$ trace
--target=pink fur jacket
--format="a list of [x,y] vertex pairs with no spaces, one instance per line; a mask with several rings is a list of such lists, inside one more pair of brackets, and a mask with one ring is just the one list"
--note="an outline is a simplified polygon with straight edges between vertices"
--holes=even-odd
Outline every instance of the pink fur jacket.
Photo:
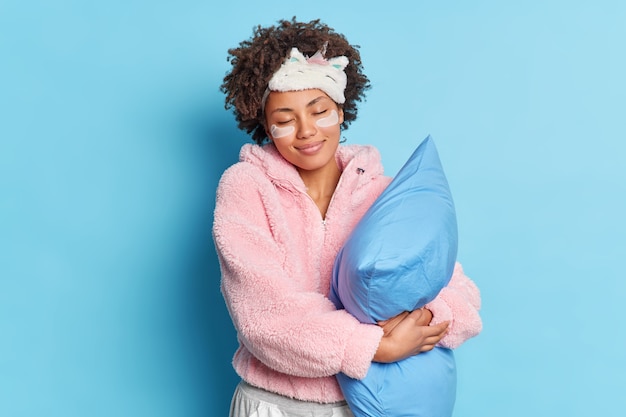
[[[240,345],[233,359],[234,370],[248,383],[282,395],[308,401],[327,403],[342,400],[343,396],[334,375],[340,372],[354,378],[363,378],[366,374],[382,336],[382,329],[377,325],[362,324],[344,310],[337,310],[328,298],[333,263],[338,251],[355,225],[392,179],[384,175],[378,151],[373,147],[356,145],[340,146],[336,156],[338,164],[343,173],[324,220],[308,193],[296,169],[283,159],[272,144],[261,146],[249,144],[242,147],[239,162],[225,171],[218,186],[213,229],[213,234],[222,273],[221,289],[237,333]],[[481,323],[478,313],[480,298],[478,290],[458,264],[451,282],[427,307],[433,312],[433,323],[450,320],[449,332],[440,343],[444,346],[454,348],[480,331]]]

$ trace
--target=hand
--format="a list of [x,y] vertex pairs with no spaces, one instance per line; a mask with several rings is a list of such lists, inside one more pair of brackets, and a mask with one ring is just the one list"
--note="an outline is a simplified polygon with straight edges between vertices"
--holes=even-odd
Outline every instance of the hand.
[[434,326],[428,326],[432,318],[432,313],[426,309],[419,309],[412,312],[404,312],[390,319],[378,323],[383,329],[384,333],[376,353],[374,357],[374,361],[387,363],[397,361],[424,352],[432,350],[445,334],[449,324],[447,321]]
[[[378,322],[378,326],[382,327],[385,335],[389,334],[400,322],[410,314],[407,310],[390,319]],[[416,324],[423,326],[428,326],[431,321],[433,316],[431,311],[425,308],[420,309],[416,310],[412,313],[415,313],[414,317],[416,320]]]

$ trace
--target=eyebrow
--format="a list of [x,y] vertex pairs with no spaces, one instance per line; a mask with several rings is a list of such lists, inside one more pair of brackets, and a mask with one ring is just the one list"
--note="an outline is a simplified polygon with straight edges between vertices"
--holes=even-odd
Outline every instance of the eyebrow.
[[[321,95],[316,98],[312,100],[308,103],[306,105],[307,108],[312,106],[324,99],[329,98],[324,95]],[[286,107],[280,107],[282,108],[277,108],[272,111],[271,114],[278,112],[292,112],[293,110],[292,108]]]

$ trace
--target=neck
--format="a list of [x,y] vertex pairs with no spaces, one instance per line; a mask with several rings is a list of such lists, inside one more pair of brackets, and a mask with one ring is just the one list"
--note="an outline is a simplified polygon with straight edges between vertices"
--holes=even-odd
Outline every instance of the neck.
[[332,164],[329,164],[322,169],[314,171],[309,171],[299,170],[299,173],[307,189],[307,194],[311,197],[318,207],[322,216],[325,217],[330,201],[339,181],[341,174],[340,170],[336,163]]

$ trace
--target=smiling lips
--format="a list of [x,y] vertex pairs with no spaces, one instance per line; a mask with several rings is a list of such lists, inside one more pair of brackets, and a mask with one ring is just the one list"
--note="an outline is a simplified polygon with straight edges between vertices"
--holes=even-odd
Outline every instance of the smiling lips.
[[295,149],[302,153],[307,155],[311,155],[317,153],[322,147],[324,143],[324,141],[317,141],[319,142],[315,142],[300,146],[296,146]]

